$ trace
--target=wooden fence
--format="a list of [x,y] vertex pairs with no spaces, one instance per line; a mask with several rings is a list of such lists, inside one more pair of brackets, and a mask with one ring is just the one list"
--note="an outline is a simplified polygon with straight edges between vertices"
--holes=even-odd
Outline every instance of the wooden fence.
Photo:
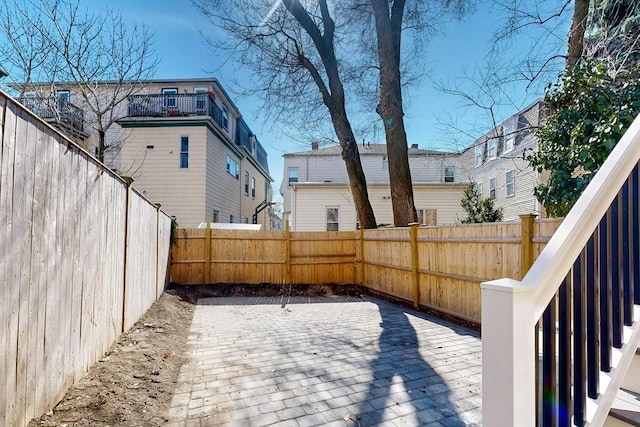
[[0,425],[23,426],[56,403],[70,386],[87,372],[88,368],[100,358],[122,331],[130,327],[158,297],[168,281],[168,271],[171,219],[84,151],[0,91]]
[[561,222],[554,219],[535,220],[532,215],[524,215],[521,222],[429,227],[417,227],[364,230],[357,232],[322,232],[246,231],[207,229],[182,229],[177,231],[172,254],[171,281],[180,284],[205,284],[228,283],[257,284],[322,284],[335,283],[362,284],[373,291],[413,303],[414,305],[436,310],[476,323],[480,322],[480,282],[504,277],[521,278]]

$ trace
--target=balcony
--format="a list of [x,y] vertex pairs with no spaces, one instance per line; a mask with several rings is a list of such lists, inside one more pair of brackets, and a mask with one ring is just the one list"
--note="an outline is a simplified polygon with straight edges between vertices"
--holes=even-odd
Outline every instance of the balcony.
[[128,98],[128,117],[177,117],[210,116],[220,126],[226,130],[228,127],[228,118],[224,118],[221,110],[214,101],[212,94],[204,93],[199,93],[195,94],[164,94],[130,95]]
[[71,134],[74,137],[86,138],[88,135],[84,130],[84,114],[83,110],[65,99],[57,96],[49,97],[25,97],[19,100],[24,106],[51,125]]

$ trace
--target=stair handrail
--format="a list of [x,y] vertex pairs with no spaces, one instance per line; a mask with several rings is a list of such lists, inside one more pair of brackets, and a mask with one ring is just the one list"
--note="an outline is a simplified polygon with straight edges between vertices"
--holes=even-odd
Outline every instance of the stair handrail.
[[538,257],[520,283],[535,286],[534,297],[534,310],[531,314],[532,325],[539,319],[593,233],[618,193],[640,159],[640,115],[638,115],[607,158]]

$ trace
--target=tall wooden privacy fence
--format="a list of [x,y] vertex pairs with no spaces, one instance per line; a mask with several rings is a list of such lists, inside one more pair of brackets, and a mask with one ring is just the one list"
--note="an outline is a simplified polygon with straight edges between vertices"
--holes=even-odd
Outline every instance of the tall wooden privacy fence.
[[39,416],[58,401],[69,387],[86,373],[89,367],[99,359],[120,334],[134,323],[162,293],[168,280],[171,219],[129,187],[101,164],[0,91],[0,426],[24,426],[31,419]]
[[505,277],[520,278],[544,246],[559,224],[560,220],[535,220],[529,214],[521,222],[431,227],[418,227],[365,230],[354,232],[243,231],[210,229],[182,229],[177,231],[172,253],[171,281],[180,284],[205,284],[228,283],[257,284],[320,284],[336,283],[361,284],[374,291],[475,322],[480,322],[480,282]]

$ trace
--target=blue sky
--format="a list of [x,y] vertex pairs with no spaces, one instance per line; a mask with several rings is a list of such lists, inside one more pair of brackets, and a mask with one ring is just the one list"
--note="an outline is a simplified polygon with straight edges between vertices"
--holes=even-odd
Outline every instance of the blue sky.
[[[491,2],[479,5],[475,13],[461,21],[453,21],[446,24],[439,35],[434,36],[425,49],[425,58],[429,74],[420,85],[411,90],[411,98],[405,104],[406,124],[409,144],[419,144],[420,148],[443,149],[458,149],[473,143],[473,135],[479,136],[492,127],[486,114],[479,109],[466,107],[459,97],[445,94],[434,86],[439,82],[467,87],[463,76],[475,73],[484,67],[492,38],[503,18],[499,9],[492,10]],[[234,64],[224,62],[225,58],[217,57],[203,39],[201,31],[211,34],[216,31],[207,20],[198,13],[188,0],[110,0],[109,7],[120,11],[128,21],[146,24],[154,32],[155,48],[161,59],[155,78],[175,78],[216,77],[233,97],[244,118],[267,150],[275,195],[282,179],[283,169],[282,154],[309,149],[311,141],[304,144],[287,137],[280,129],[271,127],[268,114],[258,114],[262,102],[254,97],[234,94]],[[512,101],[497,110],[497,119],[502,120],[542,95],[541,89],[527,89],[523,83],[510,86],[507,94]],[[522,35],[522,39],[504,50],[505,58],[522,54],[529,46],[528,39],[538,37],[531,31]],[[81,4],[97,10],[106,5],[100,0],[83,0]],[[455,122],[461,133],[443,125],[444,122]],[[371,142],[384,142],[384,135],[380,135],[380,140]]]

